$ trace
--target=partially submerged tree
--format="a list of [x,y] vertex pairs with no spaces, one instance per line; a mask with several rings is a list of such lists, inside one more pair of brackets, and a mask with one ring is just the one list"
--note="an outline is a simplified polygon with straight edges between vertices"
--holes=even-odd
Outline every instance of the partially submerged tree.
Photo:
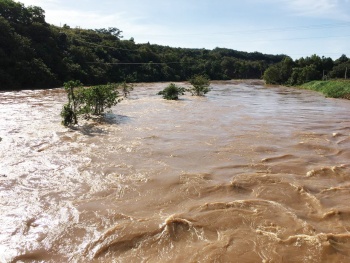
[[81,93],[82,105],[83,105],[80,111],[81,114],[85,114],[88,118],[90,115],[97,115],[95,116],[102,115],[106,109],[109,109],[116,104],[121,101],[120,96],[118,90],[118,84],[108,84],[106,85],[100,85],[82,89]]
[[209,84],[210,86],[210,81],[208,77],[201,75],[195,75],[189,80],[190,84],[194,87],[189,88],[188,91],[190,91],[192,95],[199,96],[203,96],[210,91]]
[[101,85],[83,88],[80,81],[69,81],[64,84],[65,89],[67,93],[68,103],[64,105],[61,113],[62,119],[63,117],[62,124],[65,126],[73,125],[78,123],[78,115],[84,115],[88,118],[90,115],[94,115],[98,116],[103,115],[105,111],[115,105],[122,100],[120,97],[118,89],[120,85],[114,84]]
[[158,91],[158,95],[162,95],[164,99],[171,100],[178,100],[179,95],[184,95],[185,89],[186,88],[180,87],[172,83],[166,87],[166,88],[159,92]]
[[129,84],[124,81],[124,82],[121,83],[120,86],[121,89],[124,97],[126,98],[130,93],[133,89],[133,85],[131,84]]
[[78,123],[77,117],[79,112],[79,108],[81,100],[80,95],[82,87],[82,83],[79,81],[69,81],[65,83],[64,82],[64,87],[67,93],[68,101],[63,107],[62,111],[61,112],[61,117],[63,118],[62,123],[65,126]]

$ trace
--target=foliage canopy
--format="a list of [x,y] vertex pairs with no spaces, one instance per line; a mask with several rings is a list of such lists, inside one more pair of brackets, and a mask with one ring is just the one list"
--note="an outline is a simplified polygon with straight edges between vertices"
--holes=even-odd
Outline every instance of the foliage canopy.
[[290,58],[286,58],[279,62],[270,66],[264,73],[263,78],[267,84],[297,85],[316,80],[326,80],[332,78],[347,78],[347,72],[350,67],[350,60],[343,54],[339,59],[334,61],[330,58],[322,57],[322,58],[316,55],[312,55],[311,57],[301,58],[295,61]]
[[195,75],[206,75],[213,80],[260,78],[264,76],[266,83],[296,85],[313,79],[332,78],[344,78],[349,67],[349,58],[345,55],[334,61],[330,58],[314,55],[294,61],[285,55],[272,55],[255,52],[251,53],[222,48],[216,48],[212,50],[204,49],[176,48],[147,43],[143,44],[136,44],[133,38],[126,40],[122,39],[122,31],[115,27],[110,27],[106,29],[90,29],[72,28],[67,25],[60,27],[48,24],[45,20],[45,11],[36,5],[27,7],[23,4],[12,0],[0,0],[0,89],[48,88],[61,86],[70,80],[75,79],[87,85],[92,86],[106,83],[135,82],[174,81],[184,81]]
[[192,95],[199,96],[203,96],[210,91],[209,84],[210,86],[210,81],[208,77],[201,75],[194,75],[189,81],[192,86],[189,90],[190,91]]
[[22,4],[11,0],[0,0],[0,89],[47,88],[61,86],[66,82],[73,79],[79,80],[86,85],[91,86],[108,83],[132,82],[177,81],[184,81],[197,74],[206,74],[210,79],[259,78],[267,67],[282,60],[285,55],[267,55],[256,52],[251,53],[222,48],[216,48],[212,50],[202,49],[176,48],[147,43],[143,44],[136,44],[134,39],[124,40],[121,35],[122,31],[115,27],[104,29],[90,29],[72,28],[67,25],[59,27],[45,23],[45,11],[39,7],[33,6],[26,7]]
[[63,125],[66,126],[73,124],[77,124],[78,123],[78,119],[77,119],[80,112],[80,105],[82,101],[80,94],[81,94],[82,87],[82,83],[79,81],[71,81],[64,83],[64,87],[67,93],[68,101],[68,103],[64,105],[61,112],[62,122]]
[[185,90],[186,92],[185,88],[181,87],[178,86],[172,83],[166,87],[166,88],[159,92],[158,91],[158,95],[162,95],[164,99],[171,100],[178,100],[179,96],[180,95],[184,95]]
[[78,123],[78,115],[84,115],[87,119],[92,115],[99,116],[104,114],[104,112],[121,101],[118,89],[120,85],[116,84],[111,84],[94,86],[90,87],[83,87],[80,81],[69,81],[64,84],[65,89],[67,93],[68,103],[64,105],[61,112],[62,120],[62,124],[65,126],[73,125]]
[[105,85],[92,86],[88,88],[84,88],[79,90],[79,98],[83,106],[79,111],[87,116],[92,115],[97,115],[95,116],[101,115],[108,109],[120,102],[119,97],[119,91],[117,90],[118,86],[117,84],[109,84]]

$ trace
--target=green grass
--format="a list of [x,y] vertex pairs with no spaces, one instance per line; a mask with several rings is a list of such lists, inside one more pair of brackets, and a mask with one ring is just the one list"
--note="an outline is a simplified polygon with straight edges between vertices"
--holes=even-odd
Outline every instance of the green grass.
[[306,83],[299,87],[305,89],[317,91],[323,93],[326,97],[339,98],[350,99],[350,80],[330,80],[328,81],[314,81]]

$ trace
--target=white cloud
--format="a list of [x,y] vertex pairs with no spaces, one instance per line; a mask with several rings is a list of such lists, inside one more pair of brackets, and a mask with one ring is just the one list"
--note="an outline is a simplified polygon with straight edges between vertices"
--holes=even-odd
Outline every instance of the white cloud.
[[293,9],[298,12],[304,14],[323,14],[334,11],[337,7],[338,1],[330,0],[294,0],[290,1],[287,1],[287,5],[288,5]]
[[42,8],[46,6],[49,6],[53,4],[57,4],[60,2],[57,0],[18,0],[20,1],[16,1],[22,3],[26,6],[32,6],[30,5],[37,6],[42,7]]
[[46,11],[46,22],[62,27],[65,23],[71,27],[80,27],[86,29],[95,29],[112,27],[116,27],[123,31],[122,35],[127,39],[131,37],[135,37],[135,41],[140,42],[145,42],[149,41],[149,35],[162,35],[169,31],[164,26],[151,24],[143,23],[144,17],[138,16],[131,17],[127,12],[107,14],[100,12],[71,10],[59,9],[50,9]]
[[349,0],[286,0],[282,2],[296,14],[303,16],[320,17],[338,19],[345,20],[350,18],[348,11],[349,11]]
[[116,21],[120,20],[120,14],[108,15],[100,15],[94,12],[82,12],[74,10],[61,10],[57,9],[55,10],[47,10],[46,13],[47,18],[47,22],[57,25],[61,25],[66,24],[72,27],[93,28],[99,28],[111,26]]

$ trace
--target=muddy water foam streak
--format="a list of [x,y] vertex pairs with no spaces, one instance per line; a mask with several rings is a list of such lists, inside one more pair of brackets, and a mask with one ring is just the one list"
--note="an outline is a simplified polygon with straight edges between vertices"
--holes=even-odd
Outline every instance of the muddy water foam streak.
[[139,84],[130,97],[117,105],[107,117],[107,123],[84,122],[72,131],[61,126],[59,112],[66,98],[63,90],[0,92],[0,187],[0,262],[350,262],[350,101],[327,99],[316,93],[281,87],[267,88],[252,82],[241,83],[230,81],[214,83],[212,91],[205,97],[184,96],[180,101],[166,101],[155,94],[168,84]]

